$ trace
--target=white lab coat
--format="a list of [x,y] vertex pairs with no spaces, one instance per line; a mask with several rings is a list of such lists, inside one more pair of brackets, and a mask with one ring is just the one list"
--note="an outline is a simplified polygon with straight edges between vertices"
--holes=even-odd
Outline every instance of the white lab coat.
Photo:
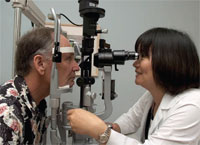
[[[149,129],[149,133],[148,140],[144,140],[144,132],[147,114],[152,104],[153,98],[149,92],[146,92],[132,108],[130,108],[128,112],[124,114],[118,119],[116,121],[119,125],[121,129],[122,134],[121,134],[113,130],[112,129],[110,137],[106,145],[200,145],[200,89],[190,89],[181,94],[174,96],[167,94],[164,95],[159,107],[156,113]],[[126,134],[136,132],[139,127],[142,127],[142,132],[141,136],[140,141],[123,135]],[[143,143],[139,142],[143,141]]]

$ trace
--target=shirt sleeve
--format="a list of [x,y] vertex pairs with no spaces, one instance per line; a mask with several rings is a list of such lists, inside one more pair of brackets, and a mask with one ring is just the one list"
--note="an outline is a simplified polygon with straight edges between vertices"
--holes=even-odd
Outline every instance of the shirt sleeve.
[[22,124],[16,116],[14,112],[15,112],[13,106],[7,106],[7,104],[5,103],[1,103],[0,106],[0,144],[4,145],[5,144],[20,144],[20,140],[22,136]]

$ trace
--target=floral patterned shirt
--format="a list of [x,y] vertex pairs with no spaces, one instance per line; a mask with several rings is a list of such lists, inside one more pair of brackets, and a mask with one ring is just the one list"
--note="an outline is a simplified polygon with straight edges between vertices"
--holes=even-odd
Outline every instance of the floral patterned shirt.
[[14,79],[7,82],[0,87],[0,144],[2,145],[17,144],[38,144],[42,142],[42,136],[46,130],[45,119],[46,121],[46,108],[47,108],[45,100],[42,100],[39,105],[36,106],[36,104],[33,100],[27,85],[26,84],[24,78],[20,76],[15,76],[15,78]]

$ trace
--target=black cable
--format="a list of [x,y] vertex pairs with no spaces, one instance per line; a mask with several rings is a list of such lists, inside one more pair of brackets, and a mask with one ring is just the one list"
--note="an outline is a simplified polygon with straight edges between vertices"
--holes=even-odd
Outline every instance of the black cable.
[[65,17],[68,21],[74,25],[79,26],[84,26],[82,25],[73,23],[67,16],[61,13],[60,14],[60,15]]

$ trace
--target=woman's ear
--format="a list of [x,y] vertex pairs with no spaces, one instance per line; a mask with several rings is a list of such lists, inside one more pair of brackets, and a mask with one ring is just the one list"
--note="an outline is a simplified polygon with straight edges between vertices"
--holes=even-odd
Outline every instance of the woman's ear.
[[46,65],[45,62],[46,64],[45,60],[46,60],[44,56],[40,55],[35,55],[33,59],[33,65],[35,69],[40,75],[44,75],[45,73]]

